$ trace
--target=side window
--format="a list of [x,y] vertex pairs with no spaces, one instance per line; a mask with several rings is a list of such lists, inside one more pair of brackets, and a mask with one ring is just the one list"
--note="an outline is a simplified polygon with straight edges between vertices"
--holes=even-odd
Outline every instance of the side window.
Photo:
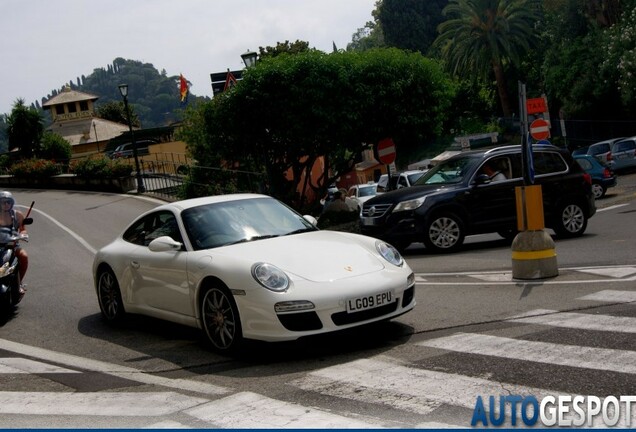
[[408,186],[406,177],[402,176],[400,176],[398,180],[398,185],[401,187],[406,187]]
[[584,170],[588,170],[592,168],[592,166],[590,162],[586,159],[581,158],[577,158],[576,161]]
[[170,236],[174,241],[182,242],[182,238],[180,234],[175,216],[170,211],[161,211],[147,215],[129,228],[123,235],[124,240],[128,241],[137,245],[146,246],[153,240],[162,236]]
[[563,172],[567,171],[567,166],[561,157],[561,156],[556,153],[552,152],[536,152],[533,154],[534,160],[534,167],[536,175],[556,173]]

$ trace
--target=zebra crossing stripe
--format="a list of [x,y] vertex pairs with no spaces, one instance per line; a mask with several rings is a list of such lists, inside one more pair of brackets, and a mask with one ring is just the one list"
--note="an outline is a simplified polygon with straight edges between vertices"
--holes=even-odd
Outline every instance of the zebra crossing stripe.
[[[604,315],[596,315],[576,313],[540,310],[532,316],[511,319],[511,321],[532,324],[537,324],[558,327],[600,331],[604,331],[624,333],[636,333],[636,318]],[[531,310],[529,315],[533,315]]]
[[0,358],[0,374],[38,374],[61,373],[81,373],[75,370],[72,370],[24,358],[15,358]]
[[58,415],[111,416],[121,417],[144,416],[158,416],[171,414],[205,403],[208,399],[190,397],[174,392],[120,392],[82,393],[60,392],[0,392],[0,414]]
[[581,297],[577,298],[577,300],[598,301],[614,303],[621,303],[636,302],[636,291],[605,290],[597,292]]
[[346,417],[317,409],[274,399],[251,392],[241,392],[186,411],[184,413],[222,428],[242,429],[247,428],[269,429],[290,428],[296,429],[305,428],[319,429],[336,428],[379,428],[381,424],[371,424],[364,421]]
[[212,384],[184,379],[174,379],[158,376],[132,368],[54,351],[22,344],[4,339],[0,339],[0,349],[40,359],[44,361],[48,361],[84,370],[98,372],[146,384],[162,386],[164,387],[195,392],[203,394],[219,395],[228,393],[229,389]]
[[[485,379],[404,366],[394,362],[372,359],[361,359],[313,371],[307,376],[294,381],[291,384],[304,390],[317,392],[335,397],[351,399],[352,394],[356,394],[355,400],[372,404],[384,404],[419,414],[428,414],[445,404],[473,409],[477,396],[485,394],[501,394],[503,384]],[[554,394],[542,389],[512,384],[505,384],[506,391],[513,394],[534,395],[541,397]],[[471,420],[467,418],[467,423]]]
[[636,352],[623,350],[557,344],[542,342],[519,340],[487,335],[467,333],[457,333],[451,336],[419,342],[417,345],[458,352],[537,362],[579,368],[585,368],[597,370],[604,370],[622,373],[636,374]]

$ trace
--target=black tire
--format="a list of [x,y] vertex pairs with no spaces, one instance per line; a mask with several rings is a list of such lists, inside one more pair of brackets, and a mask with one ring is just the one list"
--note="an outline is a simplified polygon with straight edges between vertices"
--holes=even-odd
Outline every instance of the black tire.
[[97,295],[100,308],[102,315],[107,322],[114,324],[122,322],[125,315],[125,311],[118,282],[113,272],[109,269],[99,270],[97,281]]
[[200,311],[203,328],[210,343],[215,351],[224,354],[234,353],[241,346],[243,341],[242,330],[238,309],[234,300],[227,288],[214,286],[206,290],[203,294],[200,306]]
[[598,183],[593,183],[592,186],[592,191],[595,198],[595,199],[599,199],[603,197],[605,194],[607,190],[607,188]]
[[465,236],[464,224],[461,218],[452,213],[441,213],[433,216],[426,226],[424,234],[424,243],[427,249],[440,253],[447,253],[456,251],[463,243]]
[[553,228],[557,236],[561,238],[571,238],[583,235],[587,227],[588,222],[588,218],[583,208],[578,203],[570,203],[561,207],[554,224]]

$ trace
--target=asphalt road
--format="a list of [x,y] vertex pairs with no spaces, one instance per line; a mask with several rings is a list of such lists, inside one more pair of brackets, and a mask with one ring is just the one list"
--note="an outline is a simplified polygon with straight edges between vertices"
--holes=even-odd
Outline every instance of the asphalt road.
[[556,242],[560,275],[548,280],[519,282],[511,278],[510,246],[495,236],[472,237],[461,252],[446,256],[433,255],[415,244],[405,256],[417,275],[416,310],[392,322],[350,332],[282,344],[252,344],[248,353],[233,359],[211,353],[199,331],[143,317],[132,317],[125,326],[110,328],[101,320],[90,272],[94,252],[121,231],[133,217],[159,202],[132,196],[29,190],[13,191],[19,203],[27,206],[34,199],[34,224],[30,227],[28,292],[15,317],[0,328],[0,427],[166,427],[179,428],[418,427],[469,426],[477,396],[499,395],[503,389],[510,394],[554,395],[575,394],[606,396],[636,394],[634,335],[636,328],[636,263],[634,259],[634,175],[621,177],[619,186],[598,202],[599,212],[591,220],[585,237]]

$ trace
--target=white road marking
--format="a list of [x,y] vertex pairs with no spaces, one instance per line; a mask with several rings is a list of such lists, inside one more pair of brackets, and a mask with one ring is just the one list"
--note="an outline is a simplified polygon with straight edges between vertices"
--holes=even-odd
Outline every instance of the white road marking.
[[[512,285],[517,286],[531,283],[545,285],[565,285],[599,283],[620,283],[636,281],[636,266],[624,265],[622,266],[580,267],[572,268],[563,268],[559,271],[573,271],[600,276],[607,276],[603,279],[591,279],[569,280],[549,279],[537,281],[516,280],[512,278],[512,272],[502,271],[466,272],[422,273],[415,273],[416,285],[457,286],[481,286],[486,282],[495,285]],[[472,279],[477,279],[480,281],[466,281],[456,280],[447,282],[431,280],[431,278],[440,277],[456,277],[458,276],[465,276]]]
[[617,278],[621,278],[632,275],[636,274],[636,267],[630,266],[632,267],[623,267],[589,268],[583,268],[577,269],[578,271],[597,275]]
[[278,400],[250,392],[241,392],[186,411],[185,413],[192,416],[210,423],[217,427],[222,428],[240,429],[249,428],[267,429],[274,428],[309,428],[316,429],[339,428],[379,428],[381,424],[373,424],[317,409]]
[[521,317],[516,317],[510,321],[532,324],[537,324],[565,328],[569,328],[600,331],[604,331],[624,333],[636,333],[636,318],[630,317],[585,314],[577,313],[539,310],[537,311],[530,311],[528,315],[534,314],[533,316]]
[[11,341],[0,339],[0,348],[12,352],[35,358],[84,370],[102,373],[146,384],[155,385],[181,390],[190,391],[203,394],[216,395],[228,393],[229,389],[211,384],[185,379],[174,379],[166,378],[146,373],[136,369],[82,357],[52,351],[41,348],[26,345]]
[[0,414],[57,415],[112,416],[122,417],[147,416],[160,416],[174,413],[205,403],[208,399],[190,397],[174,392],[118,392],[82,393],[60,392],[0,392]]
[[29,374],[67,373],[81,373],[81,372],[52,365],[24,358],[14,357],[8,358],[0,358],[0,373],[10,373],[14,374],[18,373]]
[[623,207],[629,205],[629,203],[625,203],[627,204],[621,204],[615,205],[600,209],[597,209],[597,212],[601,212],[611,210],[615,210],[615,209]]
[[458,352],[537,362],[541,363],[599,370],[604,370],[622,373],[636,374],[636,352],[632,351],[558,344],[542,342],[519,340],[480,334],[464,333],[457,333],[452,336],[429,340],[417,343],[417,345]]
[[[448,404],[473,409],[478,395],[499,395],[504,387],[507,393],[515,394],[543,396],[554,393],[542,389],[511,384],[503,384],[485,379],[404,366],[395,363],[373,359],[361,359],[350,362],[313,371],[308,375],[291,383],[304,390],[324,392],[327,387],[327,394],[331,396],[349,398],[354,388],[358,393],[355,400],[375,404],[393,404],[395,400],[401,400],[399,408],[420,414],[427,414],[444,404]],[[380,392],[384,392],[384,397],[377,398]]]
[[598,301],[614,303],[627,303],[636,301],[636,291],[605,290],[601,291],[577,298],[577,300]]
[[49,219],[52,222],[70,235],[74,238],[83,246],[90,252],[94,255],[98,251],[90,245],[85,239],[77,234],[69,228],[64,225],[51,216],[33,207],[32,211],[34,211]]

